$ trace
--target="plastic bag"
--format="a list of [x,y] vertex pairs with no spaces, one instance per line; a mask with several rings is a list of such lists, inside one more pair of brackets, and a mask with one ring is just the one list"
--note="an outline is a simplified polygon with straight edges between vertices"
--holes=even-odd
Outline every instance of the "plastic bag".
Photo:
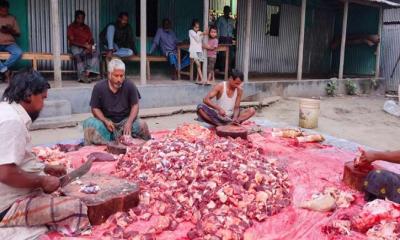
[[389,100],[384,103],[384,108],[383,106],[384,111],[388,113],[397,117],[400,117],[400,107],[396,102],[392,100]]

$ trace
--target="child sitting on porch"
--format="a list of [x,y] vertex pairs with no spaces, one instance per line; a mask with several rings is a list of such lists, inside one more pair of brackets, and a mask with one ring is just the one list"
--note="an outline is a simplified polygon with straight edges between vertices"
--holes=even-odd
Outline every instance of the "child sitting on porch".
[[207,84],[210,84],[215,83],[215,66],[217,57],[217,53],[216,49],[218,48],[218,31],[216,26],[211,26],[209,30],[209,34],[208,43],[203,46],[204,48],[208,50],[207,55],[207,59],[208,63],[207,68],[208,75],[207,80]]
[[190,31],[189,29],[190,48],[189,46],[190,58],[196,63],[197,71],[196,83],[203,83],[203,79],[202,75],[201,64],[204,60],[203,52],[202,46],[203,38],[206,33],[200,31],[200,24],[199,20],[195,19],[194,19],[192,23],[192,28]]

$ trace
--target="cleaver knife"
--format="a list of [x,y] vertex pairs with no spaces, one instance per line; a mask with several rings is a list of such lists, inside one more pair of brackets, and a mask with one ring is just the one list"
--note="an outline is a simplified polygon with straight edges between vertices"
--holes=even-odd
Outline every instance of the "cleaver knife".
[[89,159],[82,165],[78,168],[71,172],[65,175],[60,178],[60,187],[64,187],[78,178],[86,174],[91,168],[93,161],[92,159]]

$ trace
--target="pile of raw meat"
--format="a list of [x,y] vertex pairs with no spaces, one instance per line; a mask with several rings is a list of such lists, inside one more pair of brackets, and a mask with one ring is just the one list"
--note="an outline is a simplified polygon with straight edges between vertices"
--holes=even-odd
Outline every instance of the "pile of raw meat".
[[[286,170],[274,159],[268,159],[247,141],[239,139],[228,139],[218,137],[207,129],[196,125],[184,125],[176,130],[171,134],[159,140],[151,140],[142,146],[132,145],[125,156],[119,161],[115,174],[120,177],[139,182],[141,189],[141,204],[128,214],[123,214],[126,219],[118,222],[133,224],[139,220],[148,221],[152,216],[157,217],[158,223],[142,236],[149,237],[164,231],[174,231],[180,222],[191,222],[195,226],[187,234],[188,239],[242,239],[245,231],[253,225],[254,221],[263,221],[269,216],[276,214],[291,203],[290,185]],[[110,230],[102,235],[114,238],[134,237],[137,233],[127,233],[123,231],[124,227],[116,223],[116,229]]]
[[400,205],[388,200],[375,199],[374,201],[366,203],[360,212],[352,216],[347,215],[339,216],[338,219],[334,220],[327,226],[323,226],[322,231],[329,235],[350,235],[351,230],[354,230],[358,232],[365,233],[369,240],[396,240],[400,239]]
[[65,165],[65,166],[69,165],[66,160],[66,154],[63,152],[57,147],[49,148],[51,147],[41,147],[37,146],[39,147],[33,147],[31,151],[35,154],[38,159],[46,163],[46,164],[55,165]]
[[55,165],[63,165],[70,168],[71,164],[66,159],[66,153],[71,152],[77,151],[83,146],[80,144],[58,144],[52,147],[41,146],[37,146],[32,148],[32,151],[38,159],[46,163],[46,164]]
[[352,219],[352,227],[357,230],[361,232],[366,232],[368,239],[375,239],[396,240],[400,238],[400,205],[390,201],[377,199],[364,205],[364,206],[360,214]]

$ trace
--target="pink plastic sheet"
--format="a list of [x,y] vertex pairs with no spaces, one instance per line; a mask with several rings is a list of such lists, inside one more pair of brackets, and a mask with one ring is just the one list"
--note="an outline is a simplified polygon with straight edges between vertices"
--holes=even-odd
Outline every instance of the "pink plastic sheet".
[[292,206],[286,209],[280,213],[268,219],[262,223],[258,223],[246,232],[246,239],[305,239],[309,240],[316,239],[367,239],[364,235],[354,232],[349,236],[330,236],[326,235],[321,232],[321,227],[342,214],[353,215],[360,211],[361,207],[364,203],[361,194],[358,194],[356,203],[347,209],[336,210],[334,213],[321,213],[298,208],[297,207],[301,202],[310,198],[313,193],[319,192],[328,186],[335,186],[341,189],[347,189],[342,182],[343,167],[345,162],[350,161],[354,159],[355,154],[343,151],[331,146],[313,143],[301,144],[297,144],[294,140],[273,138],[268,131],[262,135],[256,134],[250,136],[250,140],[255,144],[261,148],[268,154],[276,155],[287,167],[290,179],[293,185],[293,199]]
[[[280,163],[286,166],[293,188],[293,198],[292,205],[288,207],[278,214],[269,218],[265,221],[261,223],[257,223],[251,228],[246,231],[245,239],[263,239],[267,240],[276,239],[288,240],[297,239],[311,240],[336,239],[366,239],[365,235],[353,231],[350,236],[326,235],[321,231],[321,227],[328,224],[339,216],[345,214],[349,216],[358,214],[364,204],[361,193],[357,194],[357,200],[350,208],[337,210],[332,213],[321,213],[298,208],[297,207],[301,202],[310,198],[312,194],[322,191],[326,186],[334,186],[340,189],[349,190],[342,182],[343,167],[345,162],[354,160],[355,153],[347,152],[331,146],[315,143],[298,144],[292,139],[275,138],[271,136],[271,132],[268,129],[261,134],[256,133],[249,136],[249,140],[256,146],[262,149],[264,153],[272,157],[277,157]],[[73,163],[73,167],[78,167],[89,153],[97,151],[104,151],[105,147],[86,147],[76,152],[68,153],[68,156]],[[157,239],[186,239],[186,233],[192,227],[192,223],[181,223],[176,231],[172,232],[165,232],[157,236]],[[95,163],[92,170],[98,173],[108,174],[113,172],[116,163]],[[149,222],[138,222],[128,227],[135,231],[144,232],[155,223],[156,215]],[[87,237],[74,238],[77,239],[101,239],[102,233],[107,229],[106,225],[95,226],[91,235]],[[57,234],[52,233],[47,235],[42,239],[61,239]],[[169,132],[167,130],[154,135],[158,138],[165,135]]]

